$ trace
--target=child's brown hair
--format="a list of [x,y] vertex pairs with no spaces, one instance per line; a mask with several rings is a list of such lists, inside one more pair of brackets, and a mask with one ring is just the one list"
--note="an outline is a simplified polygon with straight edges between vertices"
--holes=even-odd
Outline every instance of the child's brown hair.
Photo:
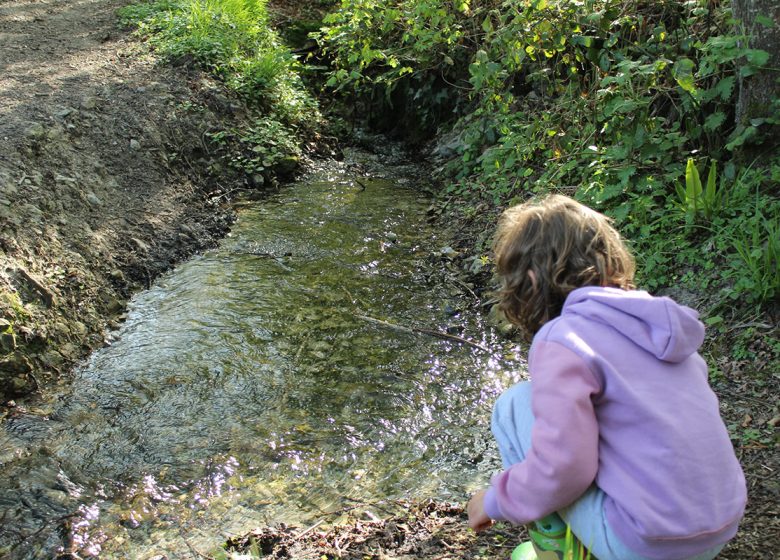
[[635,265],[633,257],[607,217],[563,195],[549,195],[541,199],[524,203],[507,209],[501,217],[493,246],[498,274],[501,280],[500,307],[510,321],[524,329],[528,337],[532,337],[546,322],[560,315],[565,299],[572,290],[585,286],[611,286],[627,289],[633,288]]

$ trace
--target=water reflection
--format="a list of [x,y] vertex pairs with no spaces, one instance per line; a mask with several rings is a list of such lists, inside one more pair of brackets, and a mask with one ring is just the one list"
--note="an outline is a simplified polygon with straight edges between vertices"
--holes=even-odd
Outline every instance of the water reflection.
[[[388,179],[364,179],[365,191],[357,188],[335,161],[316,175],[244,210],[232,236],[216,250],[185,263],[134,299],[127,321],[112,346],[95,353],[49,410],[21,411],[6,419],[0,432],[0,456],[2,460],[0,552],[19,558],[49,557],[57,548],[87,556],[143,558],[165,553],[171,559],[192,548],[208,553],[226,536],[272,521],[305,522],[317,514],[342,508],[345,501],[369,502],[386,497],[463,497],[469,486],[499,464],[486,432],[489,409],[495,396],[519,374],[502,358],[503,346],[470,314],[442,310],[458,297],[429,264],[437,233],[424,222],[426,199]],[[453,341],[389,329],[360,315],[400,325],[442,330],[455,327],[494,352],[483,353]]]

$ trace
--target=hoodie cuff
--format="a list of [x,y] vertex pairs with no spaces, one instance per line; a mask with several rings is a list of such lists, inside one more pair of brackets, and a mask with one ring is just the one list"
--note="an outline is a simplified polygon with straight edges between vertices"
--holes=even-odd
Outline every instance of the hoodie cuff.
[[488,517],[496,521],[504,521],[505,517],[501,513],[498,507],[495,489],[491,486],[487,491],[484,497],[483,508]]

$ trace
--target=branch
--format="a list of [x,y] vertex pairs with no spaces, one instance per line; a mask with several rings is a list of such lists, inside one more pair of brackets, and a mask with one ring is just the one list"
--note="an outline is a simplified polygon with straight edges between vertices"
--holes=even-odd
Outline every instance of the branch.
[[364,315],[356,315],[357,318],[369,322],[394,330],[411,334],[419,333],[459,342],[488,353],[492,353],[489,349],[479,344],[455,335],[440,331],[415,327],[408,327],[392,323]]

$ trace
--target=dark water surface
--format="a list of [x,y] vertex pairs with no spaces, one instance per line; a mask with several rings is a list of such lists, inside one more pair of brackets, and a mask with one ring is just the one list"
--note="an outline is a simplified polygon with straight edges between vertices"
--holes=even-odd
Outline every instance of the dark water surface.
[[[73,382],[47,405],[7,417],[0,426],[0,556],[12,558],[52,558],[58,548],[103,558],[188,558],[211,553],[225,537],[278,521],[308,525],[330,512],[360,504],[381,515],[375,503],[386,498],[435,498],[461,500],[499,465],[486,427],[495,395],[520,376],[519,365],[503,359],[510,347],[498,340],[467,305],[469,295],[447,277],[437,232],[424,218],[428,200],[408,185],[415,169],[362,154],[351,154],[369,174],[357,184],[351,164],[330,162],[303,180],[262,201],[244,205],[232,234],[217,249],[186,262],[133,299],[128,317],[112,345],[97,352],[76,373]],[[365,317],[405,326],[455,332],[490,349],[488,353],[453,341],[392,329]]]

